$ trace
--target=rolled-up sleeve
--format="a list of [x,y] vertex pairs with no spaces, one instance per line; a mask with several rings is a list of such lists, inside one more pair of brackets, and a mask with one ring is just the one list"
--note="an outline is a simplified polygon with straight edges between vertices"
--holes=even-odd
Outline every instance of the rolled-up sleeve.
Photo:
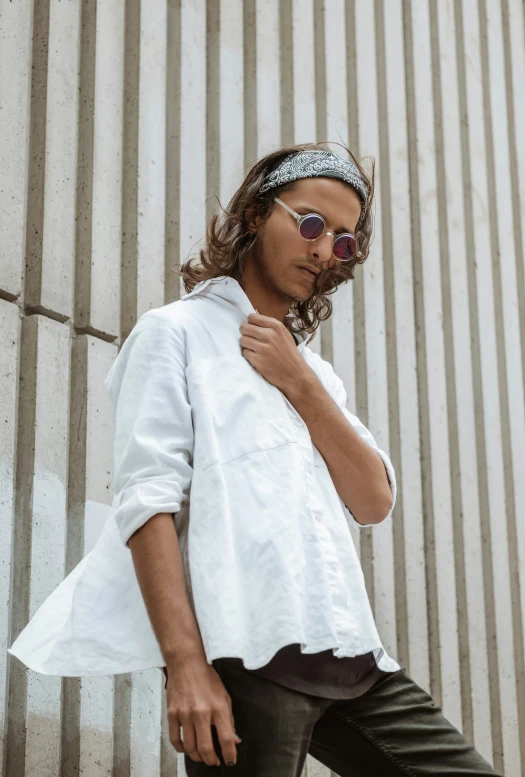
[[114,407],[115,417],[114,463],[114,516],[123,544],[128,547],[128,539],[156,513],[177,513],[188,498],[192,476],[193,430],[191,407],[188,398],[185,371],[184,340],[174,324],[154,311],[149,311],[140,318],[123,345],[104,383]]
[[[343,382],[336,374],[331,364],[323,359],[327,389],[353,427],[359,434],[362,439],[375,450],[382,460],[385,467],[392,494],[392,501],[390,509],[384,520],[388,519],[392,514],[395,506],[397,495],[397,489],[395,472],[391,461],[387,453],[379,448],[372,434],[366,426],[360,421],[358,417],[350,412],[347,408],[347,396]],[[352,524],[360,528],[366,528],[377,524],[363,524],[357,521],[343,501],[341,500],[342,506],[348,521]]]

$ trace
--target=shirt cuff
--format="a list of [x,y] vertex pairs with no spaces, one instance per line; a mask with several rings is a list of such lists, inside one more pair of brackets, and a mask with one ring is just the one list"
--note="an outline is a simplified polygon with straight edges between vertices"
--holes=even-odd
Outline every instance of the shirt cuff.
[[177,513],[181,507],[182,492],[173,481],[154,480],[137,483],[125,489],[116,496],[113,504],[114,510],[114,516],[122,542],[128,548],[128,539],[152,517],[159,513]]

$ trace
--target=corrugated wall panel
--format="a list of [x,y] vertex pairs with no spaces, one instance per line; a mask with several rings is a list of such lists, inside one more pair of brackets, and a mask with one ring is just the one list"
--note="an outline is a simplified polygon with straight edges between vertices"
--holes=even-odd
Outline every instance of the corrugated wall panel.
[[83,25],[84,46],[81,73],[81,89],[87,92],[85,101],[81,100],[81,116],[79,150],[81,156],[77,189],[79,220],[76,271],[76,300],[75,326],[110,339],[120,335],[120,279],[123,189],[122,184],[124,114],[123,109],[124,79],[124,2],[105,3],[90,5],[92,13]]
[[[11,585],[13,570],[13,549],[19,537],[15,534],[14,517],[15,498],[16,422],[16,411],[18,394],[20,333],[21,322],[17,305],[0,299],[0,327],[2,334],[0,342],[0,361],[2,368],[0,375],[0,392],[2,399],[0,403],[0,485],[2,496],[0,503],[0,584],[7,606],[0,611],[0,638],[2,642],[2,657],[0,661],[0,697],[2,701],[0,712],[2,717],[0,729],[0,763],[4,763],[7,751],[7,721],[5,717],[7,703],[9,656],[5,649],[11,644],[13,596],[16,593]],[[24,612],[21,621],[26,617]]]
[[381,21],[380,8],[382,4],[382,44],[377,48],[383,74],[379,96],[382,109],[381,155],[389,161],[382,167],[382,223],[384,267],[389,406],[390,452],[397,463],[400,500],[393,526],[396,579],[397,644],[399,660],[411,667],[411,671],[425,687],[429,687],[428,622],[424,528],[422,519],[422,491],[420,471],[420,424],[418,411],[418,396],[413,267],[409,174],[409,129],[412,125],[407,113],[407,78],[406,46],[403,35],[403,9],[401,0],[378,4],[378,17]]
[[[183,289],[177,269],[202,246],[207,222],[229,200],[254,160],[281,144],[316,140],[347,144],[358,156],[371,155],[376,161],[375,237],[369,259],[333,297],[333,316],[323,324],[310,347],[331,361],[343,380],[351,407],[390,454],[399,480],[395,516],[374,530],[351,528],[383,643],[494,767],[510,776],[525,770],[525,524],[519,511],[525,499],[525,270],[524,247],[525,205],[525,20],[522,0],[281,0],[185,0],[13,3],[1,0],[0,251],[2,436],[1,583],[10,607],[0,626],[0,643],[7,649],[42,600],[95,544],[111,504],[113,414],[102,383],[120,346],[142,312],[178,298]],[[2,754],[0,777],[38,773],[160,777],[185,773],[183,759],[169,743],[163,675],[157,669],[102,678],[39,677],[6,654],[0,664]],[[309,755],[303,775],[327,777],[331,772]]]
[[[72,569],[85,554],[89,552],[96,542],[111,508],[112,496],[114,418],[100,377],[108,372],[117,353],[117,346],[90,335],[79,336],[73,347],[72,370],[71,421],[70,430],[81,429],[81,435],[70,434],[70,446],[68,539],[69,563],[68,568]],[[91,777],[103,777],[111,772],[113,757],[113,677],[97,677],[69,678],[64,682],[71,683],[70,702],[74,709],[64,710],[63,727],[70,727],[72,721],[79,721],[80,739],[76,738],[74,730],[62,730],[71,764],[70,772]],[[76,745],[78,740],[78,763]]]
[[488,271],[492,273],[495,320],[497,370],[500,424],[503,468],[502,476],[503,498],[498,505],[492,501],[487,529],[491,554],[492,578],[491,582],[494,612],[489,635],[493,641],[492,676],[495,716],[494,760],[507,764],[510,772],[519,770],[519,744],[517,712],[516,662],[512,610],[512,587],[509,564],[509,528],[515,517],[515,477],[519,463],[512,460],[513,448],[523,437],[523,387],[521,369],[516,371],[517,357],[520,353],[516,295],[515,256],[512,221],[512,205],[509,185],[509,160],[507,113],[500,2],[482,2],[479,7],[481,54],[484,94],[484,116],[487,150],[491,265]]
[[1,2],[0,32],[2,39],[0,50],[0,76],[2,107],[0,114],[1,152],[1,172],[4,181],[9,181],[9,186],[0,186],[0,230],[1,240],[0,287],[7,298],[14,299],[21,293],[25,245],[26,198],[29,131],[30,127],[29,116],[31,97],[31,44],[32,22],[30,0],[17,3]]
[[[48,16],[34,26],[32,101],[34,122],[31,133],[34,154],[30,161],[39,188],[33,191],[31,211],[33,236],[26,274],[24,296],[25,304],[38,312],[45,312],[61,320],[72,317],[76,226],[76,178],[78,145],[80,34],[80,19],[81,3],[77,0],[66,5],[56,0],[49,0]],[[42,68],[41,75],[34,72]],[[46,77],[45,85],[39,81]]]
[[458,630],[463,731],[486,757],[490,757],[490,720],[487,675],[487,640],[484,619],[483,575],[481,546],[482,540],[479,520],[478,474],[475,428],[475,384],[471,350],[473,307],[471,301],[471,256],[469,252],[467,203],[460,181],[465,181],[468,167],[463,120],[465,113],[465,80],[462,41],[462,19],[458,9],[437,4],[437,55],[441,64],[439,75],[440,126],[439,137],[443,153],[439,156],[438,169],[441,190],[446,195],[441,197],[440,231],[442,235],[442,256],[446,258],[445,295],[445,333],[449,363],[446,371],[451,377],[448,390],[449,401],[453,514],[464,519],[454,521],[454,547],[457,581]]
[[440,232],[436,154],[441,151],[436,146],[433,88],[432,36],[433,10],[424,3],[412,2],[411,7],[413,54],[411,65],[414,83],[414,118],[416,141],[412,159],[418,181],[419,193],[417,207],[419,213],[420,245],[414,249],[414,273],[420,288],[416,300],[416,325],[419,330],[418,343],[418,375],[420,382],[421,444],[421,461],[423,492],[423,516],[425,532],[429,618],[429,650],[431,687],[446,716],[457,726],[461,725],[457,609],[450,604],[456,600],[450,472],[450,442],[447,421],[446,345],[445,341],[442,279],[445,269],[441,261],[443,252]]
[[[362,268],[362,282],[356,285],[363,318],[361,327],[356,332],[359,344],[356,371],[357,413],[370,430],[381,448],[389,450],[389,433],[385,314],[385,294],[382,241],[382,165],[388,162],[377,153],[379,146],[379,121],[377,48],[382,45],[375,37],[377,11],[365,0],[355,0],[355,15],[357,78],[358,147],[360,156],[373,156],[376,160],[375,236],[371,246],[369,258]],[[395,591],[392,516],[378,527],[366,529],[361,540],[361,559],[365,569],[365,577],[377,624],[387,653],[397,654],[397,636],[395,612]]]

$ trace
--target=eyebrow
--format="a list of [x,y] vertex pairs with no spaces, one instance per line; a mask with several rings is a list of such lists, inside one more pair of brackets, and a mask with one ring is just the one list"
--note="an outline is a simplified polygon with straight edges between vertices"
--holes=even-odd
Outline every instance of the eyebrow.
[[[318,208],[312,208],[311,206],[303,205],[298,207],[295,209],[304,210],[310,213],[316,213],[322,216],[328,224],[328,220],[325,214],[321,212]],[[343,226],[339,226],[341,227],[336,228],[335,232],[338,233],[342,232],[347,233],[353,234],[353,230],[349,229],[350,228]],[[300,215],[306,215],[305,213]]]

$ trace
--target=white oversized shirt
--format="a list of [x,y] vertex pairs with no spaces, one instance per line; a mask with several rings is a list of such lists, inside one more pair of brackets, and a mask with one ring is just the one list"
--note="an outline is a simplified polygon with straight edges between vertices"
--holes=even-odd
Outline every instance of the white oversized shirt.
[[[247,670],[263,667],[282,646],[299,642],[303,654],[332,649],[335,657],[349,657],[373,651],[379,668],[388,673],[401,668],[384,650],[374,620],[349,524],[362,528],[339,497],[324,459],[314,445],[305,422],[280,390],[267,381],[242,355],[239,327],[255,309],[237,280],[224,276],[199,283],[179,300],[142,314],[124,343],[104,383],[115,410],[114,497],[110,514],[94,547],[42,604],[8,651],[33,670],[46,674],[65,676],[111,675],[165,665],[145,607],[127,542],[132,534],[157,513],[172,513],[179,540],[190,603],[199,626],[208,663],[219,657],[241,657]],[[392,513],[396,498],[396,477],[388,455],[379,449],[370,431],[346,407],[347,398],[342,382],[329,363],[305,345],[307,334],[299,333],[297,347],[354,428],[383,460],[392,489]]]

